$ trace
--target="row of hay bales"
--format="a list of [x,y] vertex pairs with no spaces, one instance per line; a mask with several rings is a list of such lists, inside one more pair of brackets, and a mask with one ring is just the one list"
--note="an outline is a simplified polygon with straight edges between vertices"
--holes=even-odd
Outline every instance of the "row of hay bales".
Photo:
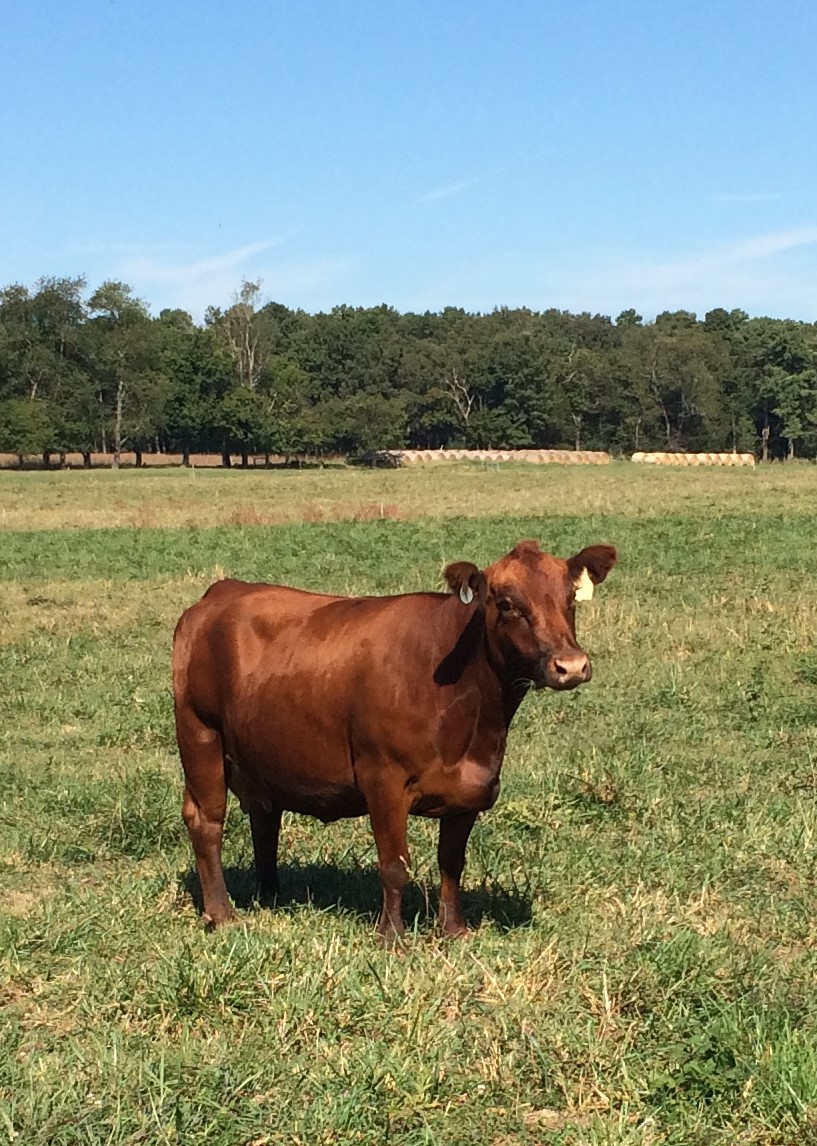
[[660,452],[637,452],[632,455],[631,462],[658,465],[693,466],[713,465],[722,466],[755,466],[755,456],[750,453],[682,453]]
[[523,462],[537,464],[606,464],[610,462],[610,454],[600,451],[542,450],[533,449],[511,450],[500,450],[436,449],[434,450],[406,450],[395,452],[394,457],[401,465],[411,465],[442,461]]
[[[393,451],[390,456],[401,465],[412,465],[443,461],[521,462],[537,464],[607,464],[611,460],[608,452],[598,451],[545,450],[528,449],[514,450],[501,450],[435,449]],[[750,453],[701,453],[635,452],[630,460],[635,463],[659,465],[702,466],[706,465],[731,466],[755,466],[755,456]]]

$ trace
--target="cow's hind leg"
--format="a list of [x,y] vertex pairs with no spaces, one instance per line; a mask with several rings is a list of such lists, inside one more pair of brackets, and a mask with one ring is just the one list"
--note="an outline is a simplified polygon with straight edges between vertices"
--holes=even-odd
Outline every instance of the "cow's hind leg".
[[282,812],[280,808],[274,807],[268,810],[254,800],[250,805],[250,819],[254,853],[258,898],[262,901],[269,901],[275,898],[279,890],[277,867],[278,844]]
[[440,818],[438,852],[438,859],[441,877],[441,885],[438,923],[444,934],[452,937],[465,934],[468,929],[462,912],[460,898],[460,883],[465,861],[465,849],[470,834],[479,812],[465,812]]
[[235,915],[226,887],[221,857],[222,836],[227,803],[227,790],[222,742],[219,734],[202,723],[190,712],[177,715],[177,734],[186,783],[182,811],[193,849],[200,881],[203,901],[203,920],[215,927],[232,919]]

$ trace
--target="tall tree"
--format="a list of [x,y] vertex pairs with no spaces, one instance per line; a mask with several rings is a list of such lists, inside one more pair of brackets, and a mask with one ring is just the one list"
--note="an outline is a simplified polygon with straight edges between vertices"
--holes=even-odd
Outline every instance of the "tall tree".
[[258,306],[260,298],[261,283],[244,280],[231,305],[225,311],[209,308],[206,318],[207,324],[212,326],[223,345],[233,365],[236,384],[254,390],[262,373],[269,350],[266,340],[262,338],[264,323],[260,321]]
[[191,453],[197,450],[206,452],[221,450],[224,444],[220,421],[221,400],[230,388],[232,381],[232,366],[212,328],[198,328],[175,312],[163,311],[159,317],[159,335],[161,343],[162,372],[167,378],[164,429],[170,448],[181,451],[184,465],[189,465]]
[[116,281],[105,281],[92,295],[88,304],[90,312],[95,316],[92,320],[93,365],[104,422],[112,431],[112,468],[119,468],[124,447],[129,437],[137,446],[157,427],[161,414],[161,391],[163,382],[158,344],[152,336],[153,330],[146,304],[134,296],[130,286]]
[[26,451],[30,450],[38,435],[32,431],[36,425],[40,438],[36,452],[42,452],[47,465],[51,449],[70,449],[66,424],[66,411],[81,368],[81,325],[86,316],[81,296],[85,281],[81,278],[43,278],[38,281],[32,294],[27,288],[15,285],[0,292],[0,327],[4,335],[4,352],[7,377],[13,381],[9,387],[10,392],[42,406],[40,413],[31,417],[29,431],[26,435]]

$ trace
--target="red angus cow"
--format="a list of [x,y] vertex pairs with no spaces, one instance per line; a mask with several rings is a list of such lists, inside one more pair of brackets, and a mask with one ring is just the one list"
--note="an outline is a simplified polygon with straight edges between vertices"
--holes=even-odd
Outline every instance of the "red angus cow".
[[440,925],[451,936],[467,930],[459,899],[466,843],[479,812],[495,804],[509,723],[528,688],[570,689],[591,679],[591,663],[575,637],[575,602],[604,580],[617,559],[614,547],[594,544],[566,561],[543,553],[535,541],[525,541],[482,572],[468,561],[449,565],[444,574],[452,593],[423,592],[386,597],[346,598],[233,580],[218,581],[180,618],[174,638],[173,667],[177,735],[186,781],[183,810],[201,880],[204,918],[215,926],[234,916],[220,860],[228,788],[250,817],[259,891],[276,891],[278,834],[283,809],[331,820],[369,814],[376,845],[384,896],[378,929],[385,942],[402,933],[402,890],[408,878],[407,816],[411,814],[439,818]]

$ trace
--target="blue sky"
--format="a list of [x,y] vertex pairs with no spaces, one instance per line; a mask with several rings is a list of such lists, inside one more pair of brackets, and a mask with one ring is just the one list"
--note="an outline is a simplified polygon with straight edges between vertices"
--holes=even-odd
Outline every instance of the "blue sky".
[[225,305],[244,277],[263,280],[263,297],[310,311],[385,302],[403,310],[436,310],[448,305],[483,311],[502,305],[617,313],[632,305],[648,318],[667,308],[742,307],[750,313],[817,321],[817,5],[811,0],[717,0],[683,3],[655,0],[482,0],[397,3],[385,0],[31,0],[5,6],[0,59],[0,283],[33,283],[40,275],[86,274],[91,288],[106,278],[124,279],[157,311],[164,306],[185,306],[198,320],[209,303]]

